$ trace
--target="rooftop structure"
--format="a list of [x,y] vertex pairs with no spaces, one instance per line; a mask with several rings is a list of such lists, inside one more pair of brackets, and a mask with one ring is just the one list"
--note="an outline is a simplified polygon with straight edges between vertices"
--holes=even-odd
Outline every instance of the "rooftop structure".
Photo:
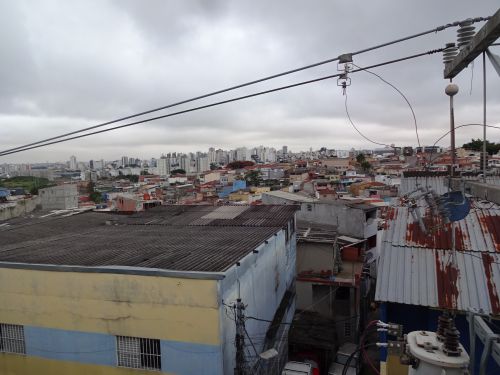
[[444,224],[440,218],[422,210],[423,221],[427,229],[425,234],[406,207],[392,207],[385,213],[386,219],[379,263],[376,293],[375,300],[463,311],[468,311],[496,316],[500,316],[500,208],[489,203],[489,207],[477,205],[465,219],[458,222],[455,230],[456,242],[456,267],[453,262],[452,240],[450,224]]
[[152,370],[173,374],[233,374],[237,358],[242,358],[251,367],[257,359],[236,346],[235,303],[244,304],[244,314],[256,318],[246,323],[245,332],[251,337],[266,337],[255,343],[255,351],[262,352],[274,347],[279,354],[265,366],[277,366],[273,373],[279,373],[288,351],[286,340],[295,309],[295,206],[240,206],[163,206],[128,216],[115,214],[64,210],[39,217],[10,220],[0,225],[0,339],[3,332],[14,332],[17,345],[1,348],[0,373],[9,372],[12,367],[23,373],[69,373],[74,374],[101,373],[128,374]]
[[[0,247],[0,262],[7,262],[44,265],[65,265],[89,267],[112,267],[117,266],[161,269],[167,270],[214,272],[224,271],[271,236],[286,223],[296,210],[291,206],[163,206],[135,216],[126,216],[88,212],[70,217],[51,217],[36,219],[34,223],[20,221],[0,228],[2,243]],[[206,240],[200,242],[200,236]]]

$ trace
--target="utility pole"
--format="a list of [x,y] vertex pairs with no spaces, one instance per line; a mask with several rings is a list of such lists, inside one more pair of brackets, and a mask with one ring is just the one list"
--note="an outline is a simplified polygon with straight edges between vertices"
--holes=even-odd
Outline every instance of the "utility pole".
[[247,375],[247,368],[244,349],[245,349],[245,320],[244,311],[245,307],[240,298],[239,297],[233,307],[235,311],[236,337],[235,335],[236,357],[236,366],[234,371],[235,375]]
[[454,178],[454,170],[456,163],[455,137],[454,113],[454,109],[453,96],[457,94],[459,90],[456,84],[451,83],[446,87],[445,92],[450,98],[450,121],[451,155],[451,161],[450,176]]
[[486,64],[485,53],[484,50],[482,54],[483,70],[483,166],[482,164],[483,171],[483,182],[487,183],[486,182],[487,159],[487,150],[486,127]]

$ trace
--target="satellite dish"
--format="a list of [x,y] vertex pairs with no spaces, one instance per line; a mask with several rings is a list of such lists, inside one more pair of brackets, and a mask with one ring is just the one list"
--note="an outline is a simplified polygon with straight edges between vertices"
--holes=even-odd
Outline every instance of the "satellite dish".
[[445,215],[451,222],[462,220],[467,216],[470,211],[470,203],[462,191],[454,191],[443,194],[440,199],[443,209]]

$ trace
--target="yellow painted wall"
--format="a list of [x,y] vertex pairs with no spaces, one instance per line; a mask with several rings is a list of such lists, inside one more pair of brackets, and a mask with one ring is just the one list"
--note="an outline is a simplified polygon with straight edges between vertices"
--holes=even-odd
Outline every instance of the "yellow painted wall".
[[217,296],[217,281],[147,276],[92,273],[58,272],[0,268],[0,322],[60,329],[162,339],[195,343],[216,345],[220,343],[219,330],[219,316]]
[[247,192],[234,192],[236,193],[231,193],[229,196],[229,201],[243,201],[245,202],[249,200],[250,194]]
[[[159,373],[154,371],[130,369],[119,367],[92,365],[65,361],[44,359],[36,357],[25,356],[0,353],[0,374],[5,375],[24,375],[28,374],[33,375],[142,375]],[[162,374],[171,374],[167,373],[162,372]]]

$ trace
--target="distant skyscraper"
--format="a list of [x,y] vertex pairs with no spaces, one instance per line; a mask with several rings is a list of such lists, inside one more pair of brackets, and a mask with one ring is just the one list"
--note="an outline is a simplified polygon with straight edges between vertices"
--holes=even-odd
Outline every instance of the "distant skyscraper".
[[89,162],[89,167],[92,171],[94,168],[94,162],[95,161],[91,160]]
[[196,161],[196,172],[201,173],[210,170],[210,165],[209,161],[208,156],[197,156]]
[[212,146],[210,149],[209,147],[208,157],[209,163],[215,163],[217,159],[216,156],[216,152],[214,148]]
[[168,176],[170,173],[170,159],[164,156],[162,156],[157,162],[159,176]]
[[288,148],[285,144],[282,148],[282,152],[283,156],[286,156],[288,153]]
[[71,156],[70,158],[69,165],[69,169],[72,170],[76,170],[77,168],[77,161],[76,156]]
[[129,165],[129,158],[126,156],[122,156],[121,161],[121,166],[124,167]]

